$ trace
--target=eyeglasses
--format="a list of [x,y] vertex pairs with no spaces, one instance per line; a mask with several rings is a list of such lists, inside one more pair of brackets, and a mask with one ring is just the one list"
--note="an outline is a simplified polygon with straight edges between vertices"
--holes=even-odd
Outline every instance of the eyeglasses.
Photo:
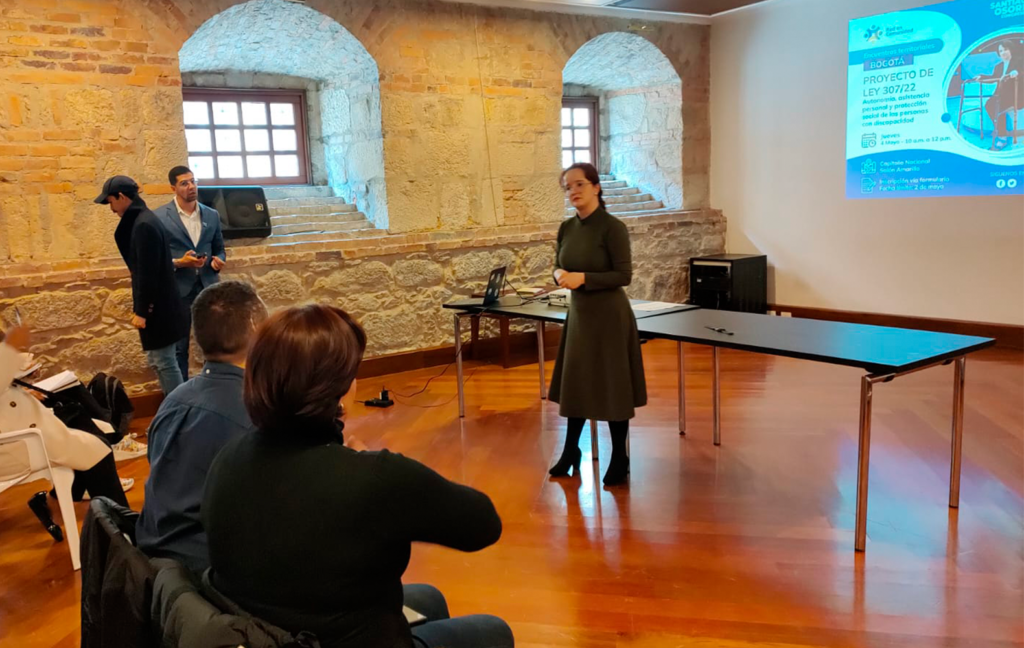
[[579,181],[572,183],[564,185],[564,191],[568,193],[575,189],[581,189],[586,186],[595,184],[588,181]]

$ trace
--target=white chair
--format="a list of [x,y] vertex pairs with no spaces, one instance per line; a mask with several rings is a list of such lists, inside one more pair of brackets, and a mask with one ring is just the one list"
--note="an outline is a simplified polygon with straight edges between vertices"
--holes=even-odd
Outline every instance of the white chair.
[[63,529],[70,553],[73,567],[76,571],[80,569],[80,543],[76,517],[71,493],[71,489],[74,478],[74,471],[68,467],[50,465],[41,433],[33,428],[19,431],[0,433],[0,445],[24,443],[28,450],[29,473],[7,481],[0,481],[0,493],[19,483],[43,479],[49,480],[55,488],[63,522]]

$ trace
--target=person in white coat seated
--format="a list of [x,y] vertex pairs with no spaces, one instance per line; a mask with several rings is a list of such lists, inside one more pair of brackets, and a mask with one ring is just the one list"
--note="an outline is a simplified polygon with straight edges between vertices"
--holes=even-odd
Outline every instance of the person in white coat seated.
[[[87,491],[90,497],[104,496],[124,506],[129,506],[124,491],[131,488],[133,480],[119,480],[112,450],[105,440],[88,432],[69,428],[59,420],[52,410],[46,407],[28,390],[12,383],[24,365],[24,352],[29,348],[30,334],[27,328],[18,326],[6,332],[0,331],[0,427],[0,433],[36,429],[40,431],[50,463],[75,470],[75,481],[71,492],[75,499],[81,499]],[[0,445],[0,481],[15,481],[29,474],[28,451],[23,442]]]

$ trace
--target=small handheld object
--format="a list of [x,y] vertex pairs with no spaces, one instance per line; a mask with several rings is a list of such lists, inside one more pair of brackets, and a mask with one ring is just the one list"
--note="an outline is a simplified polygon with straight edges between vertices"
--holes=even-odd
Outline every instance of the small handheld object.
[[380,398],[371,399],[364,401],[364,404],[369,407],[387,408],[393,406],[394,402],[390,397],[387,389],[382,389],[380,396]]
[[711,330],[718,333],[732,336],[734,333],[723,328],[710,326],[705,326],[706,329]]
[[559,288],[548,293],[548,302],[550,306],[555,306],[565,308],[569,307],[571,299],[571,290]]
[[20,311],[17,307],[14,307],[15,322],[18,327],[22,327],[23,323],[22,317]]

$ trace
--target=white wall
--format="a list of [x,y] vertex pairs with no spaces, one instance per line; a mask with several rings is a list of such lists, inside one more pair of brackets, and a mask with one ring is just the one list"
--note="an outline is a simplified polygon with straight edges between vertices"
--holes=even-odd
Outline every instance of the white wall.
[[769,301],[780,304],[1024,325],[1024,196],[851,200],[845,198],[845,160],[847,33],[849,19],[930,4],[919,0],[769,0],[761,5],[715,18],[711,30],[712,207],[721,208],[728,219],[727,249],[733,253],[757,252],[766,254],[775,271],[769,274]]

